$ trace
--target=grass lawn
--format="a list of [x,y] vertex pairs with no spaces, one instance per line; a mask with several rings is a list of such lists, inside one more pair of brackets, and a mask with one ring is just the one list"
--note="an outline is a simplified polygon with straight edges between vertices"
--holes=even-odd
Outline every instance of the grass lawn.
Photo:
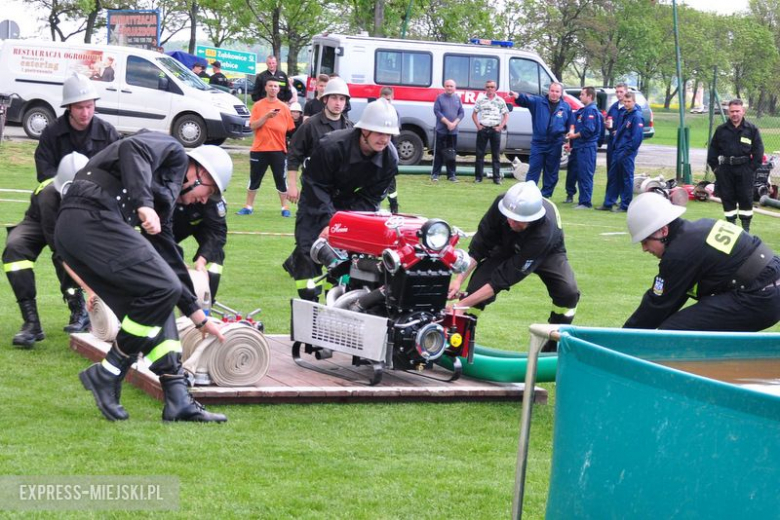
[[[653,108],[655,135],[648,143],[653,144],[659,144],[677,146],[677,130],[679,126],[679,112]],[[764,116],[758,120],[749,110],[745,118],[757,125],[761,131],[766,154],[779,153],[780,147],[780,117],[774,117]],[[690,148],[707,148],[707,143],[709,132],[709,119],[708,114],[692,114],[685,112],[685,123],[689,128]],[[722,122],[721,116],[715,113],[713,124],[713,132]]]
[[[83,390],[76,374],[90,363],[71,351],[63,329],[68,317],[46,251],[37,264],[39,306],[47,338],[28,351],[11,347],[11,338],[22,322],[9,285],[1,289],[0,362],[0,475],[166,475],[180,480],[179,510],[165,514],[168,518],[359,519],[490,519],[510,517],[521,403],[405,404],[224,406],[212,408],[230,417],[224,425],[162,424],[160,403],[127,385],[121,398],[132,419],[121,423],[108,423],[96,409],[91,394]],[[228,194],[230,231],[266,234],[230,234],[219,300],[245,312],[260,306],[268,333],[289,332],[289,298],[295,295],[293,282],[280,267],[291,250],[294,219],[282,219],[270,177],[261,187],[254,216],[238,217],[233,214],[243,204],[248,176],[248,155],[235,154],[235,176]],[[576,320],[579,325],[620,326],[633,310],[656,273],[657,261],[631,242],[625,232],[625,215],[577,211],[560,204],[569,254],[582,294]],[[400,176],[398,184],[402,211],[442,218],[467,231],[474,231],[480,218],[502,187],[468,182],[431,184],[425,176]],[[551,303],[542,284],[533,276],[500,297],[479,319],[478,343],[508,350],[527,350],[529,324],[547,321]],[[546,383],[551,403],[534,408],[525,518],[543,519],[549,478],[556,385]],[[0,146],[1,188],[32,189],[36,186],[32,143],[5,142]],[[10,226],[21,220],[30,196],[3,192],[0,207],[0,222]],[[776,250],[780,250],[780,220],[757,214],[752,228]],[[717,204],[690,203],[688,218],[718,217],[722,212]],[[36,513],[36,517],[104,518],[102,512]],[[595,202],[603,199],[605,171],[597,171]],[[113,511],[111,518],[146,517],[154,513]],[[189,259],[194,251],[194,241],[184,245]],[[554,201],[562,199],[560,186]]]

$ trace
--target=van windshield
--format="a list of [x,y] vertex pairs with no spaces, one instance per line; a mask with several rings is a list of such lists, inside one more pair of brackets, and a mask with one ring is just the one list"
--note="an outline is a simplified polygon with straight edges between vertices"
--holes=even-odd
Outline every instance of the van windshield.
[[203,82],[198,76],[188,69],[180,62],[168,56],[160,56],[157,60],[160,65],[170,74],[189,86],[201,90],[209,90],[210,87]]

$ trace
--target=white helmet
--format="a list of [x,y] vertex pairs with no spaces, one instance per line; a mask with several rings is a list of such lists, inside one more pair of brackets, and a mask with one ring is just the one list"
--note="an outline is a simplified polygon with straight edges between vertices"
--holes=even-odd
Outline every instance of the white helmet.
[[217,201],[221,200],[222,195],[229,185],[233,172],[233,163],[231,158],[227,152],[219,146],[211,145],[202,145],[194,149],[188,151],[187,155],[206,169],[214,180],[220,192],[213,194],[211,199]]
[[348,86],[342,78],[338,77],[333,77],[335,78],[330,78],[321,96],[323,99],[327,96],[333,94],[338,94],[346,96],[348,100],[350,98],[350,94]]
[[302,108],[299,102],[295,102],[290,105],[289,109],[292,113],[294,111],[303,112]]
[[72,152],[61,159],[56,174],[53,180],[53,184],[55,188],[59,193],[64,194],[78,171],[85,167],[89,160],[86,156],[77,152]]
[[633,244],[642,241],[680,216],[686,211],[686,207],[675,206],[666,197],[654,192],[646,192],[635,197],[629,206],[627,213],[627,223]]
[[520,222],[532,222],[541,218],[545,215],[546,211],[543,204],[543,197],[536,183],[530,182],[521,182],[516,184],[510,188],[499,203],[498,208],[501,213],[508,218]]
[[100,98],[96,90],[92,81],[85,76],[77,73],[75,73],[63,83],[62,99],[61,107],[66,107],[72,104],[90,100],[96,100]]
[[390,135],[399,135],[398,120],[398,115],[396,111],[386,99],[380,98],[366,106],[358,122],[353,127]]

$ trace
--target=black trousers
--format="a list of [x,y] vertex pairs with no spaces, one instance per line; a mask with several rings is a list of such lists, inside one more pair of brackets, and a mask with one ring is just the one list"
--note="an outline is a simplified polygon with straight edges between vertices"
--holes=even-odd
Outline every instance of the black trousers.
[[432,177],[438,177],[441,172],[442,166],[446,166],[447,177],[450,178],[456,177],[456,161],[446,161],[444,155],[444,149],[453,149],[457,150],[457,144],[458,134],[446,134],[436,132],[435,152],[432,169]]
[[172,269],[146,238],[123,221],[119,215],[110,211],[65,207],[60,210],[55,233],[56,247],[63,259],[103,300],[123,324],[116,340],[122,352],[131,356],[140,352],[146,355],[156,352],[148,358],[153,362],[161,358],[168,352],[181,352],[173,311],[181,295],[181,283]]
[[[9,229],[6,245],[2,255],[3,262],[8,280],[18,301],[35,299],[37,295],[33,265],[47,245],[40,223],[25,217],[19,225]],[[52,260],[60,285],[60,290],[64,296],[78,288],[77,284],[73,281],[64,269],[61,260],[52,252]]]
[[735,166],[719,165],[716,171],[716,178],[718,185],[718,191],[721,199],[725,217],[733,221],[738,215],[741,220],[752,218],[753,207],[754,173],[749,164]]
[[674,330],[756,332],[769,328],[780,321],[780,287],[771,286],[767,288],[746,292],[734,291],[701,298],[698,302],[679,311],[668,318],[660,325],[659,329]]
[[477,134],[476,148],[475,179],[482,179],[484,167],[484,157],[486,152],[487,144],[490,143],[491,150],[492,168],[493,179],[500,179],[500,145],[501,133],[496,131],[493,127],[483,127]]
[[[553,304],[550,317],[548,323],[567,324],[572,322],[580,294],[574,274],[565,254],[561,253],[548,256],[534,272],[538,275],[546,287]],[[466,291],[471,294],[489,282],[494,270],[507,260],[503,258],[486,258],[479,263],[471,277]],[[483,309],[495,300],[495,296],[475,306],[476,308]]]
[[264,176],[270,165],[277,191],[283,193],[287,191],[286,174],[286,153],[281,151],[267,152],[260,152],[250,151],[250,180],[248,188],[249,191],[255,191],[259,189]]

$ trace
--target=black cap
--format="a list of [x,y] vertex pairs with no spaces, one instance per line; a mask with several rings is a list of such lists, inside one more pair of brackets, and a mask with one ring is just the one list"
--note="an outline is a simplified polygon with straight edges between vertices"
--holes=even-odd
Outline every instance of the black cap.
[[215,61],[213,62],[212,63],[212,67],[215,68],[221,68],[221,63],[219,61]]

